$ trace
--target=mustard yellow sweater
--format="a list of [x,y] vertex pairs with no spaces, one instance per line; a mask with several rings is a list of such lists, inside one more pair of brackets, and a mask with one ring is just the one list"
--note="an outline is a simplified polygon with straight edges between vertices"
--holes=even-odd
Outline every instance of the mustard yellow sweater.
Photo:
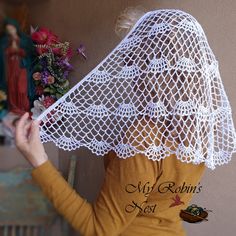
[[40,186],[45,194],[52,202],[59,213],[63,215],[72,226],[84,236],[136,236],[140,235],[145,236],[184,236],[185,232],[182,226],[182,222],[179,216],[180,210],[186,208],[193,194],[202,191],[199,182],[205,168],[203,164],[198,165],[183,163],[177,159],[175,155],[171,155],[161,162],[149,160],[140,153],[135,156],[127,159],[121,159],[116,157],[115,153],[112,151],[104,158],[106,171],[103,185],[96,201],[92,205],[84,199],[74,190],[69,185],[49,160],[32,171],[32,177]]

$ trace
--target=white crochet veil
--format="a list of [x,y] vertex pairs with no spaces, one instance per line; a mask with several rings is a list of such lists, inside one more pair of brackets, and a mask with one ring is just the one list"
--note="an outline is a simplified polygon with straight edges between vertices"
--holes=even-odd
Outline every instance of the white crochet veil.
[[140,18],[132,29],[110,54],[84,78],[59,100],[40,115],[37,119],[42,121],[40,127],[41,142],[53,141],[59,148],[66,150],[74,150],[83,146],[88,148],[97,155],[103,155],[112,150],[121,158],[127,158],[133,156],[137,153],[143,153],[147,158],[158,161],[174,153],[183,162],[198,164],[204,162],[207,167],[214,169],[216,165],[222,165],[231,159],[232,153],[236,151],[236,135],[232,118],[231,108],[220,77],[218,63],[208,44],[207,39],[201,26],[191,15],[179,10],[166,9],[148,12]]

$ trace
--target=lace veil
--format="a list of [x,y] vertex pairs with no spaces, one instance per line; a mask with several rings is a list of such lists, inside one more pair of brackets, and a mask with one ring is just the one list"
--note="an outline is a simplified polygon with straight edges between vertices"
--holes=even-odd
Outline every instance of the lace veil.
[[83,146],[88,148],[97,155],[103,155],[112,150],[121,158],[127,158],[133,156],[137,153],[143,153],[147,158],[157,161],[175,153],[177,158],[184,162],[197,164],[202,163],[212,169],[229,161],[236,150],[236,135],[232,118],[231,108],[221,80],[217,61],[209,45],[201,25],[189,14],[179,10],[168,9],[151,11],[142,16],[126,36],[110,54],[64,96],[40,115],[37,119],[42,121],[40,127],[41,142],[53,141],[59,148],[66,150],[73,150]]

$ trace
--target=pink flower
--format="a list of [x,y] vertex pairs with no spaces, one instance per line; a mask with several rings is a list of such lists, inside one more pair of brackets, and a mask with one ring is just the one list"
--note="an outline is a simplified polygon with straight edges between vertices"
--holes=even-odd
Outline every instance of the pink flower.
[[41,79],[41,73],[39,72],[35,72],[33,75],[33,79],[37,81]]
[[43,106],[46,108],[50,107],[55,101],[55,99],[49,96],[46,96],[42,102]]
[[49,85],[54,83],[55,82],[55,78],[51,75],[50,74],[47,78],[47,82]]

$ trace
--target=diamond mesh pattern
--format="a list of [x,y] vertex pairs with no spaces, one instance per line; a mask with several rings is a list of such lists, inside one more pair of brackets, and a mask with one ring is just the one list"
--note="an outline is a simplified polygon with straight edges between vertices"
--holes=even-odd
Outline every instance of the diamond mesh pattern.
[[229,102],[220,77],[217,60],[209,46],[203,30],[199,23],[190,15],[179,10],[158,10],[145,14],[136,24],[131,31],[109,55],[81,81],[64,96],[42,114],[38,119],[42,120],[40,130],[42,142],[52,141],[59,147],[65,150],[72,150],[85,146],[98,155],[103,155],[112,150],[116,152],[118,157],[125,158],[130,157],[138,153],[143,153],[150,159],[157,161],[175,153],[177,158],[184,162],[198,164],[204,162],[209,168],[214,169],[216,165],[222,165],[230,160],[232,153],[236,151],[236,136]]

